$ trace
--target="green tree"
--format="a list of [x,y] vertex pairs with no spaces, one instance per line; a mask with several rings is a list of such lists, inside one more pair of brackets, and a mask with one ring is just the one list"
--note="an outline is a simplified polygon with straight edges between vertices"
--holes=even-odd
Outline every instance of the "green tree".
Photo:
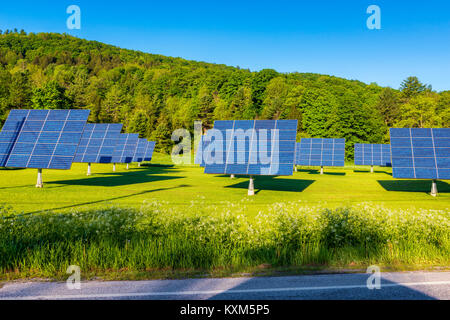
[[9,86],[9,105],[13,108],[25,109],[29,107],[31,102],[32,90],[29,78],[29,72],[18,72],[11,75],[11,82]]
[[418,128],[437,127],[442,125],[443,120],[436,111],[438,104],[438,95],[433,93],[423,93],[412,98],[406,103],[401,107],[400,118],[396,125],[400,127],[413,127]]
[[252,93],[253,109],[258,115],[262,106],[263,102],[265,98],[265,93],[267,85],[272,79],[278,76],[278,74],[275,70],[271,69],[264,69],[254,74],[251,85]]
[[417,77],[413,76],[410,76],[402,82],[400,89],[402,92],[404,97],[409,98],[413,97],[419,94],[427,89],[427,86],[420,82]]
[[377,110],[379,111],[383,118],[386,125],[391,127],[397,118],[398,118],[400,109],[400,102],[398,97],[395,91],[389,87],[383,89],[379,96],[378,101],[376,105]]
[[276,77],[271,80],[268,84],[266,90],[265,98],[263,103],[263,107],[261,115],[263,119],[279,119],[286,115],[289,111],[287,109],[285,104],[289,90],[289,88],[284,77]]
[[61,87],[56,81],[50,81],[45,84],[43,88],[35,88],[33,91],[33,95],[31,100],[33,109],[68,109],[72,107],[72,102],[65,94],[65,88]]
[[146,137],[147,129],[147,118],[145,112],[142,110],[135,110],[135,111],[130,120],[128,126],[127,131],[134,133],[138,133],[141,139]]

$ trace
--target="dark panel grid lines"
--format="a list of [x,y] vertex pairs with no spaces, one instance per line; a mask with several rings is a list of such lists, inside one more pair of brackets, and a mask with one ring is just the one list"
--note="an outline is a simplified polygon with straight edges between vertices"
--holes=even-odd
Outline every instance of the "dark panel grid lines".
[[133,160],[137,146],[139,137],[139,134],[120,134],[111,162],[114,163],[131,163]]
[[336,139],[334,138],[303,138],[297,146],[296,153],[296,165],[307,166],[319,166],[342,167],[345,165],[345,139],[341,138]]
[[112,157],[122,129],[123,124],[86,124],[83,134],[74,159],[74,162],[79,163],[111,163]]
[[70,169],[86,123],[91,110],[39,110],[11,110],[0,134],[0,166],[4,167],[27,168],[50,169],[57,169],[66,170]]
[[391,148],[389,144],[355,144],[354,161],[355,165],[360,165],[383,166],[387,166],[385,167],[391,166]]
[[216,121],[213,130],[209,130],[204,139],[203,145],[203,156],[205,163],[205,173],[214,174],[268,175],[273,176],[286,176],[294,174],[293,173],[296,133],[297,133],[297,120],[238,120],[234,121]]
[[420,179],[450,179],[450,128],[391,128],[390,132],[393,174],[393,178]]

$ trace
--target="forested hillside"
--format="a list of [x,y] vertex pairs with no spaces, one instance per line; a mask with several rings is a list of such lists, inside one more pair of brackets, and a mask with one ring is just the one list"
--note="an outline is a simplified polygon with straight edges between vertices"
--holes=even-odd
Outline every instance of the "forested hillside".
[[143,137],[156,140],[159,151],[169,152],[173,144],[170,139],[172,131],[178,128],[193,130],[193,121],[201,118],[206,128],[210,128],[216,119],[299,119],[299,137],[345,137],[348,142],[348,156],[352,156],[352,145],[356,142],[382,143],[388,141],[388,128],[393,126],[402,127],[450,127],[450,91],[437,93],[414,77],[406,79],[399,90],[326,75],[303,73],[282,74],[270,69],[257,72],[221,65],[190,61],[123,49],[93,41],[88,41],[63,34],[27,34],[22,31],[5,31],[0,36],[0,125],[4,121],[11,108],[83,108],[92,110],[90,122],[124,122],[126,132],[137,132]]

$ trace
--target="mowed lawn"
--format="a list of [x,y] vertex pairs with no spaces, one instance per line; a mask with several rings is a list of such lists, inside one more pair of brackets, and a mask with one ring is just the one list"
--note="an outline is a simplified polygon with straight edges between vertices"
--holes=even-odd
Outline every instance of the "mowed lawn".
[[16,212],[32,213],[44,210],[64,211],[92,207],[103,207],[113,204],[124,206],[140,207],[144,202],[153,200],[164,201],[168,206],[179,208],[192,205],[192,201],[203,205],[226,206],[244,201],[249,214],[255,214],[266,205],[281,202],[301,201],[308,205],[320,205],[330,207],[344,206],[362,202],[380,204],[390,208],[406,208],[446,209],[450,208],[450,181],[438,181],[439,196],[435,198],[430,196],[431,180],[393,180],[390,168],[375,167],[375,173],[371,174],[368,167],[355,167],[350,164],[344,168],[325,168],[325,174],[321,176],[316,168],[301,168],[291,177],[256,177],[255,182],[256,196],[247,197],[248,177],[238,177],[234,179],[224,175],[206,175],[199,166],[173,166],[168,155],[156,154],[150,165],[139,168],[133,163],[127,172],[125,165],[117,165],[117,171],[112,173],[112,165],[92,164],[92,176],[86,177],[87,164],[74,164],[70,171],[43,170],[44,189],[35,188],[37,170],[28,169],[24,170],[0,169],[0,205],[10,205]]

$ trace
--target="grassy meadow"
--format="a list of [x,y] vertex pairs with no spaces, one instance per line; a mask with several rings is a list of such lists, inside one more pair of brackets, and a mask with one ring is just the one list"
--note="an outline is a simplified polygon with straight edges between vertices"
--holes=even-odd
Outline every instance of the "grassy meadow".
[[291,177],[255,177],[256,196],[247,197],[248,178],[205,174],[198,166],[173,166],[168,156],[157,153],[151,165],[138,168],[134,163],[128,171],[120,164],[114,174],[111,165],[92,165],[93,176],[86,177],[87,164],[74,164],[71,171],[44,170],[44,189],[35,188],[36,170],[0,170],[0,279],[36,278],[65,279],[68,265],[79,265],[85,278],[98,277],[108,279],[141,279],[186,276],[219,276],[239,274],[263,274],[281,272],[307,272],[321,270],[363,269],[372,264],[395,269],[412,269],[434,267],[447,268],[450,264],[450,186],[448,181],[438,181],[439,196],[434,198],[429,195],[431,181],[393,179],[389,168],[376,168],[372,175],[367,167],[325,168],[325,175],[320,175],[316,168],[301,168]]
[[344,168],[326,168],[323,177],[316,168],[300,168],[293,176],[283,177],[255,177],[256,196],[247,197],[248,177],[239,177],[232,179],[228,176],[203,174],[203,169],[197,166],[172,166],[170,156],[157,153],[151,165],[139,168],[133,163],[127,172],[125,165],[117,165],[117,171],[112,173],[112,165],[92,164],[92,176],[86,177],[87,164],[74,164],[70,171],[43,170],[44,189],[35,189],[36,177],[36,170],[0,170],[0,204],[10,206],[18,213],[34,213],[44,210],[51,210],[57,212],[69,211],[73,209],[100,208],[112,204],[138,208],[147,200],[165,201],[171,208],[182,208],[190,206],[191,202],[200,200],[205,204],[217,206],[225,206],[245,200],[248,205],[248,214],[253,215],[271,204],[281,202],[301,201],[307,205],[323,205],[331,208],[369,202],[395,209],[450,209],[450,184],[446,181],[438,181],[439,196],[435,198],[430,196],[431,182],[426,180],[397,180],[392,178],[391,168],[375,168],[375,173],[371,174],[368,167],[356,167],[349,165]]

